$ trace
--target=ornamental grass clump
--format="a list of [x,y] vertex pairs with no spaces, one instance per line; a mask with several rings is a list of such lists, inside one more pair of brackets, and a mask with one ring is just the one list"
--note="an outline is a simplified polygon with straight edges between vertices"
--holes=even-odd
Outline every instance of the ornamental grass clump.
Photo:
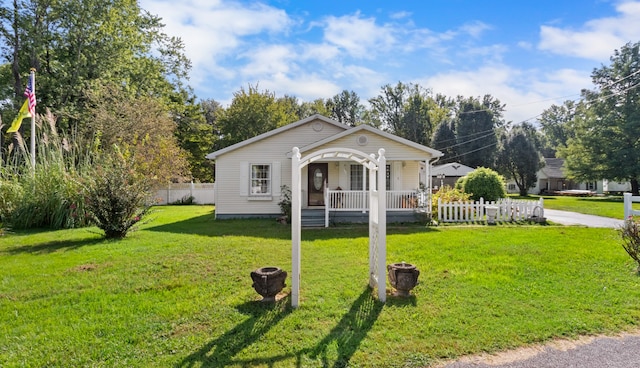
[[640,273],[640,224],[632,217],[630,217],[625,220],[623,225],[620,230],[620,232],[622,239],[622,245],[625,250],[629,255],[638,265],[637,272]]
[[57,132],[56,119],[48,109],[46,115],[38,115],[36,120],[37,126],[35,168],[30,164],[31,156],[20,133],[14,133],[18,146],[10,145],[6,166],[0,172],[0,219],[15,229],[46,228],[58,229],[88,226],[88,219],[85,215],[82,192],[84,177],[89,173],[91,166],[91,154],[88,150],[82,149],[77,134],[68,135]]
[[125,158],[116,150],[113,154],[106,156],[96,167],[94,178],[87,186],[85,193],[86,197],[85,203],[87,210],[95,224],[105,232],[105,238],[124,238],[131,229],[148,213],[151,203],[151,185],[148,179],[134,170],[132,161]]

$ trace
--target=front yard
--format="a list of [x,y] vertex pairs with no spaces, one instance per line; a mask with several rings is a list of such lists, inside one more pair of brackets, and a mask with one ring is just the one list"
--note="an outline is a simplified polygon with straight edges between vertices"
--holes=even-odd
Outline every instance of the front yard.
[[[497,351],[562,337],[615,332],[635,328],[640,321],[640,285],[634,264],[621,247],[616,230],[552,226],[503,226],[389,227],[387,264],[404,261],[416,264],[421,271],[420,282],[408,300],[389,296],[385,305],[378,303],[366,286],[368,269],[367,226],[345,227],[302,231],[301,308],[292,311],[287,297],[274,305],[263,305],[252,288],[249,273],[260,266],[276,265],[291,273],[290,228],[268,220],[241,220],[213,221],[213,206],[156,207],[155,219],[121,241],[103,241],[95,229],[21,232],[0,237],[0,367],[33,366],[317,367],[334,366],[379,367],[421,367],[466,354]],[[284,292],[290,291],[290,276]]]

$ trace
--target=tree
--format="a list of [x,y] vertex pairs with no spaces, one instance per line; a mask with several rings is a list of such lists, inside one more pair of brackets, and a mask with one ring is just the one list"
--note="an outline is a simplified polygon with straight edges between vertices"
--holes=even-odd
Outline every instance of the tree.
[[148,96],[162,99],[163,103],[172,108],[187,103],[182,97],[182,92],[186,91],[184,84],[190,65],[183,52],[183,45],[180,39],[166,35],[159,17],[152,15],[140,8],[136,0],[117,0],[95,1],[76,0],[56,1],[16,0],[10,5],[3,4],[0,10],[0,31],[12,37],[1,37],[2,47],[1,58],[12,65],[11,69],[0,69],[2,73],[11,72],[14,88],[14,101],[21,103],[25,80],[31,66],[37,69],[37,91],[39,106],[49,108],[59,119],[59,126],[69,131],[79,125],[83,125],[86,109],[87,91],[107,85],[119,86],[131,96]]
[[398,82],[397,86],[386,85],[382,87],[382,93],[376,97],[369,100],[371,107],[368,118],[374,126],[381,126],[388,131],[396,135],[421,144],[426,144],[429,140],[432,134],[433,129],[431,123],[431,108],[436,106],[429,94],[431,93],[417,84],[405,84]]
[[192,108],[189,114],[184,117],[176,127],[176,135],[180,146],[187,154],[187,159],[192,176],[194,180],[202,182],[214,182],[214,172],[212,162],[203,158],[209,153],[212,152],[220,134],[217,119],[217,111],[222,109],[220,103],[212,99],[201,101],[196,110]]
[[566,147],[569,139],[574,137],[574,130],[572,124],[579,104],[571,100],[567,100],[561,106],[553,105],[542,113],[539,122],[546,141],[546,145],[545,150],[547,153],[546,157],[555,157],[556,151],[560,148]]
[[319,98],[309,102],[304,102],[300,103],[299,118],[302,119],[306,118],[315,114],[319,114],[328,117],[330,117],[332,113],[330,109],[328,108],[326,103],[324,99]]
[[511,129],[503,139],[502,146],[498,154],[497,163],[498,170],[504,175],[513,179],[518,187],[520,196],[526,196],[528,193],[528,189],[534,187],[537,181],[537,171],[544,166],[544,161],[540,153],[539,147],[540,141],[537,137],[537,132],[533,126],[526,122]]
[[448,163],[455,162],[457,157],[456,144],[456,135],[454,129],[453,122],[449,121],[442,121],[437,125],[431,141],[431,147],[440,151],[444,154],[439,162],[442,163]]
[[561,149],[560,154],[565,160],[565,167],[570,178],[582,181],[604,179],[619,181],[630,181],[633,194],[638,196],[638,181],[640,177],[640,88],[636,88],[640,83],[640,42],[626,44],[619,50],[615,50],[610,64],[593,70],[592,79],[597,88],[596,90],[583,90],[582,95],[586,109],[575,116],[575,137],[568,139],[566,149]]
[[355,126],[361,122],[364,109],[364,106],[360,103],[360,99],[356,92],[344,90],[341,93],[326,101],[326,107],[331,113],[329,117],[337,121],[350,126]]
[[478,98],[471,97],[467,98],[458,97],[458,104],[457,115],[455,121],[455,129],[457,140],[458,161],[466,165],[474,168],[483,166],[488,167],[492,167],[494,162],[494,155],[497,150],[497,140],[495,128],[503,125],[501,121],[501,110],[495,106],[501,106],[497,100],[494,101],[491,97],[486,95],[481,102]]
[[276,99],[275,94],[267,90],[260,92],[256,87],[249,85],[248,90],[241,88],[240,91],[235,92],[230,106],[226,109],[221,109],[218,118],[218,122],[220,129],[221,138],[218,142],[216,149],[220,149],[293,122],[297,120],[297,116],[290,111],[285,103],[279,103]]
[[405,111],[401,121],[401,136],[414,142],[424,145],[428,144],[429,140],[432,135],[432,129],[430,117],[430,108],[431,106],[427,97],[421,94],[417,88],[408,98],[405,107]]
[[175,134],[176,125],[171,118],[166,106],[159,99],[150,97],[139,97],[133,100],[128,98],[126,94],[116,87],[112,88],[105,87],[91,91],[88,95],[90,107],[89,112],[91,117],[87,126],[83,129],[85,136],[97,140],[100,148],[104,150],[109,150],[114,146],[119,146],[122,154],[135,160],[134,168],[141,174],[152,180],[153,184],[162,184],[174,181],[183,181],[191,178],[185,152],[179,147]]
[[382,87],[382,94],[368,100],[371,106],[370,111],[370,118],[374,126],[380,126],[392,132],[392,133],[400,130],[401,120],[403,116],[406,92],[408,87],[399,81],[395,87],[388,84]]

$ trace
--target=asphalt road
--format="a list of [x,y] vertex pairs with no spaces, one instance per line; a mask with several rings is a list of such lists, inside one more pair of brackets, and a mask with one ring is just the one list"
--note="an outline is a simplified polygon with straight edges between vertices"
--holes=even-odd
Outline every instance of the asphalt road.
[[493,355],[486,354],[463,358],[457,361],[439,366],[445,368],[623,368],[640,367],[640,334],[626,334],[621,336],[611,337],[584,338],[575,342],[565,341],[552,343],[542,346],[525,348]]
[[[596,337],[587,337],[574,341],[555,341],[545,345],[524,348],[498,353],[494,355],[486,354],[467,357],[439,366],[445,368],[606,368],[623,368],[640,367],[640,332],[611,337],[604,336]],[[571,212],[545,209],[544,216],[551,222],[566,225],[576,225],[592,227],[618,228],[623,225],[623,221],[604,217],[580,214]]]

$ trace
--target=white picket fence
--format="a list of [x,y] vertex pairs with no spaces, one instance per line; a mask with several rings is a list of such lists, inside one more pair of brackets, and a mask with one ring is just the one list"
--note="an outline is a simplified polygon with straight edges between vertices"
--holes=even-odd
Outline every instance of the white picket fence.
[[485,220],[487,206],[493,206],[497,207],[496,221],[515,221],[526,220],[532,218],[544,218],[543,197],[536,201],[515,200],[508,198],[501,199],[494,202],[485,202],[482,197],[479,201],[473,202],[462,202],[442,203],[441,199],[438,200],[438,222],[472,222]]
[[625,193],[623,194],[624,200],[624,218],[625,220],[631,218],[629,217],[640,215],[640,210],[633,210],[632,206],[634,202],[640,202],[640,196],[634,196],[630,193]]
[[214,192],[215,184],[213,183],[175,183],[173,184],[169,184],[167,187],[157,190],[155,199],[157,204],[161,205],[174,203],[192,196],[194,197],[194,203],[199,204],[215,204],[215,190]]

